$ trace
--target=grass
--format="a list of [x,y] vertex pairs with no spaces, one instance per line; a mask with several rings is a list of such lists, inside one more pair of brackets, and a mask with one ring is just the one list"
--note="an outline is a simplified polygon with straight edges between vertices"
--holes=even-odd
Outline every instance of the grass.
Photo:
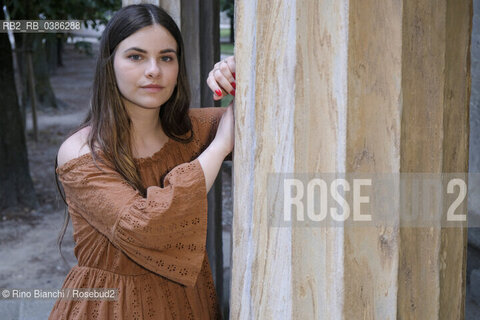
[[232,55],[234,54],[234,44],[226,43],[222,43],[220,46],[220,50],[221,54]]
[[221,28],[220,31],[220,38],[228,38],[229,40],[230,34],[230,28]]
[[[221,54],[229,55],[233,55],[234,51],[234,44],[230,43],[221,43],[220,46],[220,50]],[[221,28],[220,31],[220,37],[221,39],[225,39],[226,38],[229,42],[230,36],[230,28]]]

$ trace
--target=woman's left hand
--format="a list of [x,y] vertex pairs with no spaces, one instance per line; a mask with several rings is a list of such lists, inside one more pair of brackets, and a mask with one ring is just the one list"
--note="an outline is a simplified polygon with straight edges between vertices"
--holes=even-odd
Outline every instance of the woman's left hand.
[[228,95],[228,93],[235,96],[236,83],[235,76],[235,60],[234,56],[229,56],[229,57],[219,62],[214,65],[214,69],[210,71],[207,80],[208,85],[214,93],[213,98],[215,100],[219,100]]

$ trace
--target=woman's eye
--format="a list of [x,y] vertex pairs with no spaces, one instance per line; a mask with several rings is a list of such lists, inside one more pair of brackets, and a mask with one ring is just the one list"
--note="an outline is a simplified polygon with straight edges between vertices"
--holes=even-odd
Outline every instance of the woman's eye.
[[141,59],[141,56],[136,54],[128,56],[129,59],[135,61],[137,61]]
[[162,56],[162,61],[168,62],[173,60],[173,58],[169,56],[164,56],[163,58]]

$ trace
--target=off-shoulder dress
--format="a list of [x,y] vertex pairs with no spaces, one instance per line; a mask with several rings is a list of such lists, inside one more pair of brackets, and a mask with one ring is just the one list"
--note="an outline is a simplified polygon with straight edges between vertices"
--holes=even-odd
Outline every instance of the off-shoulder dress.
[[144,198],[124,180],[117,171],[98,161],[96,167],[89,153],[69,161],[56,169],[65,194],[72,222],[75,245],[74,252],[78,262],[69,272],[61,288],[117,288],[119,293],[117,301],[93,300],[77,300],[57,299],[48,319],[88,320],[95,319],[132,319],[219,319],[220,315],[210,267],[205,247],[207,227],[207,197],[204,173],[197,158],[213,139],[221,116],[226,108],[200,108],[190,109],[194,138],[190,143],[184,144],[171,139],[158,151],[149,158],[136,159],[144,185],[147,189],[147,194]]

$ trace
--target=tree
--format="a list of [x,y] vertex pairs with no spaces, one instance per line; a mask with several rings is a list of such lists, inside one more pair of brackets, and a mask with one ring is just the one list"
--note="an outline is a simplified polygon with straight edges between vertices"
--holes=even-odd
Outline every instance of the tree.
[[235,38],[234,37],[234,0],[221,0],[220,3],[221,7],[221,11],[226,11],[227,15],[230,19],[230,43],[234,43]]
[[[29,208],[33,208],[37,206],[37,200],[28,168],[28,158],[22,118],[18,103],[18,98],[16,93],[13,73],[12,52],[7,33],[0,33],[0,84],[2,92],[2,102],[0,105],[0,149],[0,210],[20,206]],[[0,19],[4,19],[3,10],[0,10]]]
[[[73,0],[55,0],[51,1],[43,0],[7,0],[7,8],[10,13],[12,20],[38,19],[55,20],[67,20],[72,19],[85,21],[85,25],[90,21],[95,28],[99,24],[106,24],[108,15],[111,11],[121,7],[121,0],[99,0],[95,1]],[[55,36],[51,34],[25,34],[15,33],[15,39],[18,50],[17,56],[23,81],[23,88],[27,87],[25,72],[25,51],[33,51],[33,59],[37,98],[41,106],[57,108],[57,102],[50,83],[50,73],[56,68],[58,63],[52,63],[52,61],[61,62],[61,51],[57,50],[57,47],[61,47],[65,37]],[[30,101],[28,94],[28,90],[23,90],[23,94],[24,108],[28,105]],[[56,55],[55,60],[48,56],[53,51]]]
[[[0,105],[0,209],[2,211],[8,208],[12,209],[18,207],[35,208],[38,204],[29,170],[24,126],[15,87],[12,59],[12,52],[7,33],[0,33],[0,79],[2,103]],[[90,1],[70,0],[64,1],[28,0],[11,0],[6,2],[12,20],[31,19],[37,19],[41,16],[51,19],[72,19],[91,20],[106,22],[109,11],[121,7],[121,2],[117,0]],[[47,54],[42,44],[42,35],[34,35],[35,41],[29,38],[17,37],[17,47],[26,48],[31,45],[38,45],[34,53],[34,62],[41,70],[42,75],[37,74],[38,70],[34,65],[37,85],[48,82],[49,87],[49,71],[47,67]],[[4,2],[1,1],[0,20],[4,20],[3,6]],[[21,65],[26,66],[25,62],[19,61]],[[53,98],[51,87],[45,91],[50,91]],[[37,87],[37,92],[43,91]]]
[[[22,81],[22,98],[23,104],[22,108],[26,108],[31,102],[32,97],[28,95],[27,77],[26,68],[27,64],[26,59],[26,52],[32,52],[33,65],[34,69],[35,87],[36,95],[41,107],[50,107],[57,108],[57,103],[56,98],[50,83],[50,79],[44,40],[45,34],[36,34],[14,33],[16,45],[16,52],[19,69]],[[26,20],[24,19],[38,20],[43,8],[49,3],[44,1],[11,0],[7,2],[7,7],[11,20]]]

